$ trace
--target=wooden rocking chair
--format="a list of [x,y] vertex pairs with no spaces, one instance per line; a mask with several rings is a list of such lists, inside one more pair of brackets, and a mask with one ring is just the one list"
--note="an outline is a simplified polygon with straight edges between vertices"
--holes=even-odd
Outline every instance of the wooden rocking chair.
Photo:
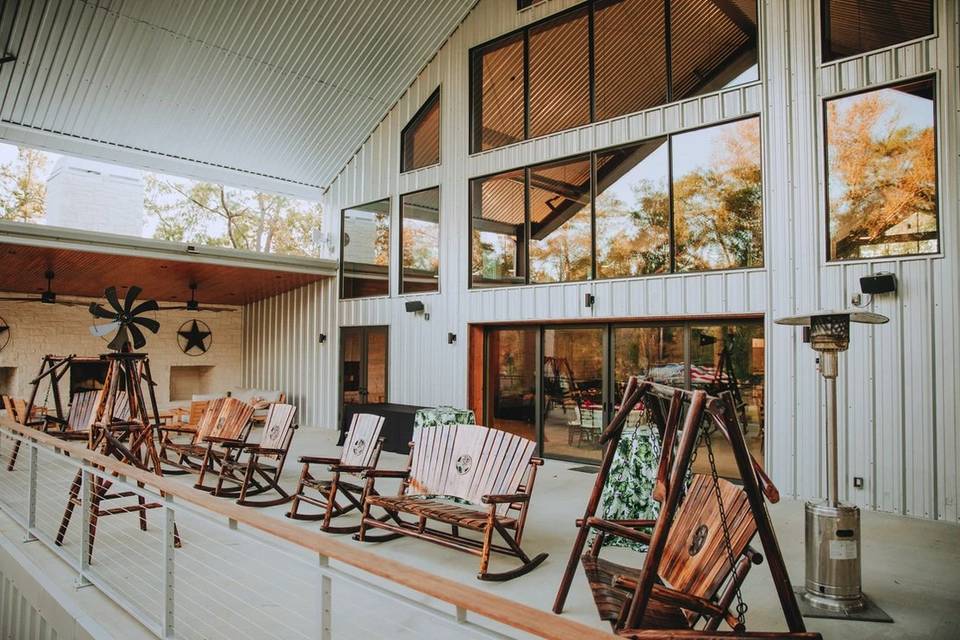
[[255,410],[253,406],[237,399],[231,397],[225,398],[209,434],[203,437],[199,446],[204,450],[197,481],[194,488],[206,491],[211,491],[216,487],[204,485],[205,476],[208,472],[219,473],[218,469],[230,454],[230,449],[223,447],[228,444],[245,443],[250,432],[252,416]]
[[[219,443],[227,451],[221,462],[219,477],[212,493],[216,496],[238,497],[237,504],[263,507],[280,505],[292,498],[279,484],[281,473],[297,426],[294,422],[296,406],[288,404],[275,403],[270,406],[264,422],[262,441],[257,445],[236,441]],[[250,500],[248,496],[258,495],[271,490],[276,491],[281,497],[271,500]],[[235,488],[223,489],[224,482],[235,484]],[[241,453],[247,453],[247,461],[239,461]],[[263,458],[273,460],[272,464],[263,464]],[[210,439],[207,447],[212,447],[216,439]]]
[[[302,468],[291,506],[287,516],[294,519],[315,521],[322,520],[321,530],[334,533],[356,533],[361,526],[331,526],[331,519],[349,512],[354,509],[362,512],[367,486],[343,480],[341,474],[360,476],[366,472],[376,468],[384,441],[380,434],[384,420],[382,416],[355,413],[339,458],[307,456],[299,457]],[[329,479],[319,479],[310,473],[310,464],[328,465],[333,476]],[[301,501],[323,509],[323,513],[305,514],[299,511]],[[319,492],[319,496],[307,495],[306,490]],[[338,496],[342,496],[346,502],[338,502]]]
[[[355,538],[361,541],[386,541],[406,535],[481,556],[478,579],[499,581],[508,580],[531,571],[547,558],[546,552],[530,558],[520,546],[537,468],[543,461],[532,456],[535,446],[534,442],[516,435],[479,425],[444,425],[428,427],[415,427],[407,471],[369,470],[365,474],[368,479],[360,530]],[[500,573],[488,572],[491,551],[519,558],[522,563],[520,567]],[[400,478],[403,482],[398,496],[381,496],[374,491],[375,478]],[[450,526],[450,533],[426,526],[428,519]],[[481,540],[461,536],[460,529],[481,533]],[[388,516],[377,518],[370,515],[370,507],[380,507]],[[389,534],[372,536],[366,533],[369,527],[385,529]],[[400,518],[401,513],[412,515],[417,520],[411,523]],[[506,545],[494,544],[492,535],[496,532]]]
[[[212,434],[224,405],[226,401],[226,397],[204,402],[202,410],[194,425],[162,425],[158,427],[160,438],[160,448],[158,453],[166,474],[177,475],[199,472],[206,449],[205,439]],[[174,436],[188,436],[190,440],[183,442],[175,441]]]
[[[657,520],[607,520],[588,514],[578,524],[582,532],[592,530],[598,534],[592,546],[581,558],[601,618],[609,621],[617,634],[629,638],[671,637],[718,638],[727,635],[717,629],[725,622],[738,637],[795,638],[820,638],[819,634],[806,632],[762,496],[761,486],[765,484],[769,495],[777,494],[747,450],[732,397],[726,391],[720,399],[708,397],[703,391],[690,392],[630,379],[618,417],[641,401],[653,414],[664,438],[653,497],[662,503]],[[780,633],[752,633],[745,631],[746,606],[739,591],[751,565],[763,563],[763,557],[748,545],[759,534],[789,631]],[[598,557],[605,537],[611,534],[649,545],[642,569],[621,566]],[[743,489],[718,477],[708,424],[729,441],[743,482]],[[699,442],[705,442],[711,474],[695,474],[688,490],[683,483]],[[554,610],[561,608],[570,580],[566,574]],[[669,415],[664,420],[659,402],[670,399]],[[604,435],[613,434],[621,427],[614,418]]]

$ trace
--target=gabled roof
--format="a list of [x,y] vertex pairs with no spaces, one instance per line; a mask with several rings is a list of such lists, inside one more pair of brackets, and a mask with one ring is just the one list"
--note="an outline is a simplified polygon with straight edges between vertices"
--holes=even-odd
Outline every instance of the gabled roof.
[[0,64],[0,137],[53,150],[243,186],[315,197],[332,180],[477,0],[318,0],[314,1],[192,0],[153,2],[146,0],[23,0],[1,4],[0,45],[17,60]]

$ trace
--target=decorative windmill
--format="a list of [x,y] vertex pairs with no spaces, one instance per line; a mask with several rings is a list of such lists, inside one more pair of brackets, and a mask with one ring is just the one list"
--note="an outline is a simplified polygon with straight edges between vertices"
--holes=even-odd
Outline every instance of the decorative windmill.
[[139,349],[146,345],[146,339],[140,326],[155,334],[159,331],[160,323],[153,318],[143,316],[147,313],[159,311],[159,306],[155,300],[147,300],[136,305],[137,298],[143,290],[137,286],[130,286],[121,306],[115,286],[105,289],[105,296],[112,310],[106,309],[99,303],[90,303],[89,312],[96,318],[108,320],[108,322],[91,326],[90,330],[93,335],[103,337],[115,331],[115,335],[108,345],[115,352],[129,351],[131,336],[133,349]]

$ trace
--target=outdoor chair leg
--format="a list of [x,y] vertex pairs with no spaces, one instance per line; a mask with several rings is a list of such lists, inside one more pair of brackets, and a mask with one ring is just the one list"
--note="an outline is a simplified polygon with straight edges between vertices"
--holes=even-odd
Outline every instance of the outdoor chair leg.
[[338,488],[339,476],[339,472],[335,472],[330,485],[330,489],[327,498],[327,507],[325,510],[324,517],[320,528],[327,531],[329,528]]
[[62,546],[69,524],[74,509],[79,499],[79,495],[82,481],[82,472],[78,471],[71,485],[68,496],[68,500],[55,541],[56,546]]
[[18,440],[18,441],[14,443],[9,462],[7,467],[7,471],[13,471],[16,463],[21,443],[22,442]]

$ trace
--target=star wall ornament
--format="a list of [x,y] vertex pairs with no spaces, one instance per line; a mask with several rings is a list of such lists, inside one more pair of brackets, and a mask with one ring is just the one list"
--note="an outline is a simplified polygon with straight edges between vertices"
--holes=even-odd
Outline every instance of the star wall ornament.
[[198,320],[188,320],[181,325],[177,332],[177,336],[178,344],[182,352],[191,356],[197,356],[205,354],[212,345],[212,332],[209,327],[205,322]]
[[10,340],[10,328],[6,321],[0,316],[0,352],[6,347]]

